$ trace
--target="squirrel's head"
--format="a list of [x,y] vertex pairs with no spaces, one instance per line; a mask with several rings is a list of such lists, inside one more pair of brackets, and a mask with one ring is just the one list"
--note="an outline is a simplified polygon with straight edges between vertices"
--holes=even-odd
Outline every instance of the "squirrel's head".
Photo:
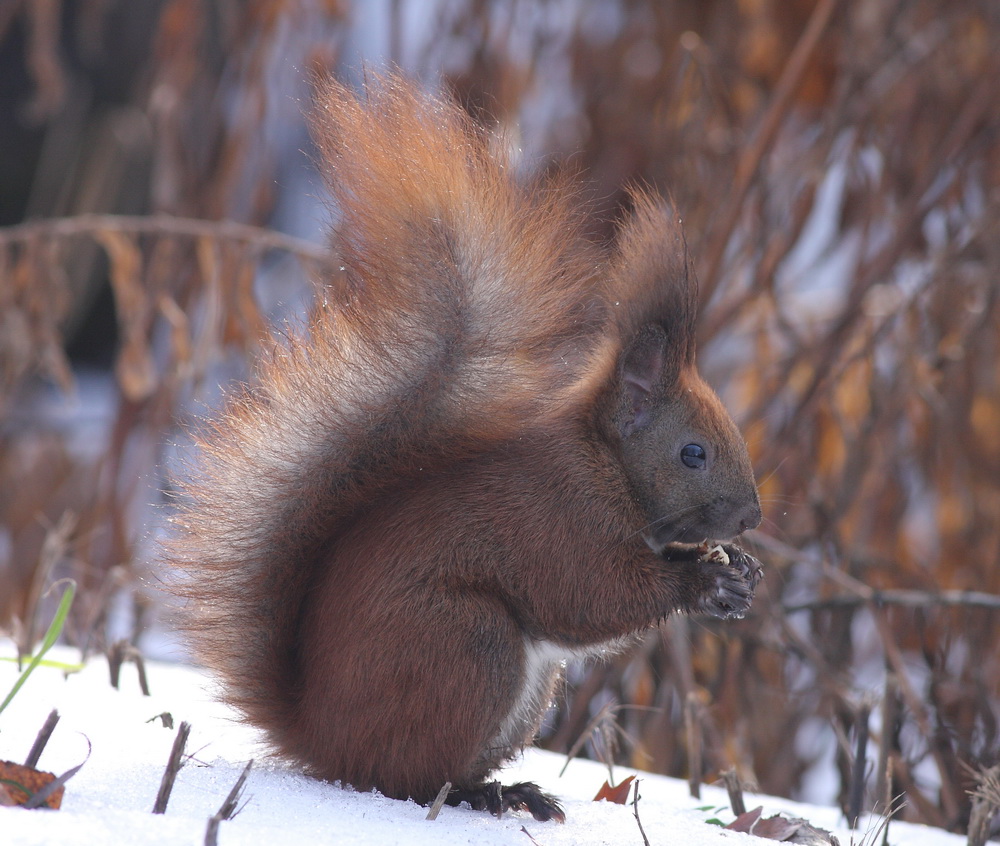
[[761,523],[761,511],[751,464],[743,437],[715,393],[697,374],[694,359],[698,284],[689,263],[679,219],[670,207],[638,192],[634,193],[635,212],[619,233],[617,252],[609,277],[609,307],[618,326],[620,345],[611,390],[609,435],[618,441],[631,488],[646,515],[645,538],[657,552],[667,544],[729,539]]
[[614,430],[620,440],[623,462],[634,492],[648,519],[644,534],[650,546],[658,552],[665,544],[729,539],[761,523],[761,511],[751,465],[743,438],[715,393],[699,376],[693,366],[674,366],[668,353],[670,338],[662,326],[646,326],[626,350],[620,362]]

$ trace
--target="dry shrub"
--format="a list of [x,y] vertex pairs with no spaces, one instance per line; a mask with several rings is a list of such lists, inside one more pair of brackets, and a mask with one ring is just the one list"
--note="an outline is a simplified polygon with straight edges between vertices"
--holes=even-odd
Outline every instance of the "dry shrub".
[[[758,469],[767,522],[747,541],[765,561],[768,575],[750,618],[736,624],[678,619],[645,638],[639,650],[588,672],[577,672],[542,741],[551,748],[568,749],[604,707],[619,718],[618,760],[683,776],[696,746],[708,777],[732,764],[768,792],[796,795],[817,766],[839,775],[839,800],[845,808],[885,806],[902,793],[910,818],[961,829],[969,816],[967,769],[996,764],[1000,710],[1000,385],[1000,137],[1000,109],[994,87],[1000,66],[1000,15],[991,0],[871,0],[618,1],[575,4],[457,1],[440,4],[428,44],[406,40],[404,3],[391,4],[389,50],[429,79],[443,78],[475,115],[519,127],[529,161],[571,160],[591,188],[597,237],[610,236],[629,182],[642,181],[675,196],[703,284],[701,367],[739,417]],[[92,577],[92,595],[114,567],[132,567],[137,526],[128,509],[136,467],[157,460],[157,445],[222,347],[250,351],[263,323],[251,282],[265,250],[288,250],[316,268],[321,255],[265,232],[202,222],[177,232],[162,218],[128,222],[92,219],[72,232],[31,226],[0,233],[0,371],[6,408],[31,373],[70,381],[60,337],[73,303],[79,255],[107,256],[120,330],[116,367],[120,394],[105,453],[83,467],[58,432],[31,436],[24,421],[4,424],[0,474],[29,481],[17,506],[4,500],[8,559],[0,618],[29,617],[45,531],[67,509],[79,515],[72,557]],[[149,26],[149,55],[132,105],[148,122],[145,209],[199,219],[264,224],[272,200],[269,153],[255,128],[268,109],[268,59],[296,21],[338,21],[346,11],[336,4],[261,2],[241,4],[163,1]],[[50,35],[38,38],[31,62],[35,120],[68,90]],[[83,504],[70,491],[83,478],[98,494]],[[304,36],[295,44],[304,57],[327,47]]]
[[[252,355],[268,321],[259,306],[258,273],[269,266],[292,283],[332,272],[325,248],[260,227],[273,213],[275,174],[273,137],[289,114],[298,119],[300,106],[287,91],[272,91],[275,82],[333,63],[345,10],[333,0],[262,0],[245,4],[168,0],[155,3],[10,3],[0,14],[0,61],[22,74],[26,88],[9,109],[19,120],[7,127],[19,167],[33,173],[30,195],[10,209],[0,201],[0,216],[29,218],[0,231],[0,526],[0,624],[17,630],[20,648],[29,649],[43,583],[55,575],[71,574],[81,583],[69,634],[82,645],[103,648],[108,603],[122,583],[135,585],[135,564],[149,554],[148,534],[162,518],[141,507],[155,498],[156,477],[170,434],[221,363]],[[104,289],[113,305],[114,323],[102,330],[114,339],[115,394],[98,410],[85,406],[93,391],[78,388],[65,350],[100,300]],[[38,380],[58,384],[77,415],[54,414]],[[72,523],[56,561],[42,554],[46,538],[66,519]],[[136,613],[134,638],[141,627],[142,613]]]

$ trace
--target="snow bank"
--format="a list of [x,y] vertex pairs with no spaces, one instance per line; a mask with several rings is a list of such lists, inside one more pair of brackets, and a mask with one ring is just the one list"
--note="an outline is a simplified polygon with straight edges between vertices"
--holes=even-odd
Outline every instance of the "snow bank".
[[[503,774],[503,781],[534,780],[564,800],[567,824],[537,823],[528,814],[509,814],[500,820],[463,808],[444,807],[435,821],[426,821],[426,808],[312,780],[262,756],[257,733],[235,722],[228,710],[211,700],[210,681],[194,668],[158,663],[147,666],[152,696],[141,696],[134,666],[123,667],[120,692],[109,686],[107,663],[101,657],[67,679],[60,670],[40,666],[0,718],[0,758],[22,763],[50,709],[57,708],[62,718],[39,761],[39,768],[60,774],[90,756],[81,771],[67,783],[61,811],[47,811],[0,807],[0,843],[20,846],[118,843],[130,846],[159,846],[203,843],[208,819],[217,812],[250,757],[256,758],[243,798],[245,805],[235,819],[220,823],[217,843],[302,846],[307,843],[368,844],[514,844],[532,846],[527,833],[539,844],[642,844],[632,808],[590,801],[607,777],[606,769],[595,763],[576,759],[561,778],[562,757],[533,749]],[[710,814],[697,806],[729,806],[723,789],[705,788],[701,802],[691,799],[683,782],[641,772],[639,815],[650,844],[710,844],[771,843],[706,824]],[[180,720],[192,723],[186,751],[194,757],[179,773],[166,814],[154,816],[151,811]],[[840,823],[835,809],[810,807],[783,800],[747,795],[747,808],[763,803],[766,817],[780,810],[830,830]],[[893,823],[889,841],[900,846],[961,846],[963,838],[916,826]],[[18,676],[15,664],[0,661],[0,700]],[[46,657],[73,663],[76,654],[56,649]],[[171,713],[175,729],[166,729],[157,714]],[[0,639],[0,655],[14,655],[12,644]],[[618,782],[635,771],[616,767],[615,777]],[[850,843],[851,833],[837,830],[842,844]],[[726,809],[718,814],[728,821],[733,816]],[[855,833],[855,843],[861,843],[864,829]]]

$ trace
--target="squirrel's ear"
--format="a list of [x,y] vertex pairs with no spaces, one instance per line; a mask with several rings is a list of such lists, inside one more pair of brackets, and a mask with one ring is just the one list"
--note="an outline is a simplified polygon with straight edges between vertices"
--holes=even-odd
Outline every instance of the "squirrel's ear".
[[667,354],[667,338],[662,328],[652,324],[638,334],[624,352],[621,364],[621,389],[624,395],[625,414],[621,423],[622,434],[627,435],[636,429],[644,428],[649,423],[649,414],[657,388],[670,374],[666,373],[669,361]]
[[632,213],[619,230],[616,248],[608,279],[608,301],[626,347],[645,343],[646,333],[650,324],[657,324],[664,338],[664,354],[670,361],[667,370],[679,370],[681,365],[693,363],[698,295],[697,281],[689,261],[681,223],[672,204],[635,188],[631,193]]

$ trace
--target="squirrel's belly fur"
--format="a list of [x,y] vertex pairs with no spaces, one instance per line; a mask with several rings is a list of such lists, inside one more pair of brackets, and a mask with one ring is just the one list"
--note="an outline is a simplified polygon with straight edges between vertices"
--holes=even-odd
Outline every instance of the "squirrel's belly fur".
[[197,655],[222,678],[226,699],[266,733],[277,752],[320,778],[429,802],[447,781],[455,787],[451,799],[494,810],[525,807],[540,819],[562,818],[557,802],[530,785],[492,787],[490,773],[532,739],[552,693],[554,676],[562,660],[598,652],[680,610],[732,616],[745,611],[760,573],[755,561],[735,550],[712,559],[678,553],[673,543],[732,538],[761,520],[750,461],[737,428],[693,366],[696,287],[676,213],[640,190],[612,248],[585,239],[574,189],[562,179],[521,184],[502,150],[454,104],[425,95],[398,77],[387,77],[358,95],[332,80],[318,90],[314,132],[338,215],[332,241],[345,272],[327,285],[304,332],[277,332],[252,388],[231,397],[224,412],[205,427],[167,554],[186,605],[181,620]]
[[526,739],[534,736],[540,721],[550,703],[560,671],[568,661],[581,659],[620,648],[621,644],[617,640],[595,647],[573,649],[551,641],[538,641],[526,637],[523,644],[524,660],[521,675],[523,681],[514,705],[508,713],[496,738],[491,743],[491,748],[517,750],[523,747]]

